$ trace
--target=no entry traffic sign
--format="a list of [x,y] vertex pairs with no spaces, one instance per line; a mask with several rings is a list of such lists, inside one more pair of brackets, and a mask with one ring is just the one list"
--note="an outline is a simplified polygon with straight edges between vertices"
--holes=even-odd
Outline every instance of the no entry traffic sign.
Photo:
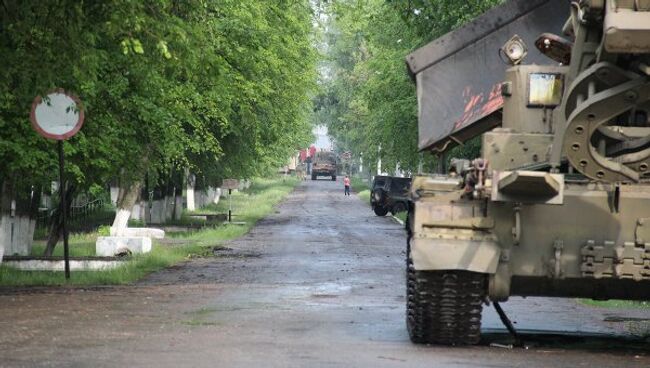
[[41,135],[47,138],[57,140],[65,140],[75,135],[83,125],[84,115],[79,99],[75,96],[67,93],[63,89],[59,89],[49,93],[45,97],[38,96],[34,99],[31,110],[30,118],[33,128]]
[[66,224],[67,212],[66,190],[64,174],[64,158],[63,141],[75,135],[83,125],[84,115],[79,99],[75,96],[67,93],[62,89],[58,89],[49,93],[45,97],[37,96],[33,101],[30,113],[30,118],[33,128],[42,136],[46,138],[57,140],[57,144],[59,161],[59,183],[61,223],[61,230],[63,235],[65,270],[65,278],[70,279],[68,232]]

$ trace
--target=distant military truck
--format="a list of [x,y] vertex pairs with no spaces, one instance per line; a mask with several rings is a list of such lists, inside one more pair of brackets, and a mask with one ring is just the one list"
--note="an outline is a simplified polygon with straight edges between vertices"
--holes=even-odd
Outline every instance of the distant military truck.
[[322,151],[320,152],[316,152],[312,160],[312,164],[311,179],[316,180],[318,176],[324,176],[331,177],[331,181],[336,181],[337,169],[337,158],[335,153],[327,151]]
[[408,196],[411,183],[411,178],[384,176],[375,176],[372,187],[370,199],[370,203],[374,213],[378,216],[384,216],[389,212],[394,214],[408,210]]

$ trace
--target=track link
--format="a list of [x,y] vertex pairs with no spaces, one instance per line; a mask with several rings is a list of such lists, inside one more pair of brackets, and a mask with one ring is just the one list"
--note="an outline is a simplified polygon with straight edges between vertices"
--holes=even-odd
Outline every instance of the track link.
[[411,342],[425,344],[462,345],[478,344],[480,337],[481,313],[486,290],[486,275],[467,271],[416,271],[409,256],[407,262],[407,327]]

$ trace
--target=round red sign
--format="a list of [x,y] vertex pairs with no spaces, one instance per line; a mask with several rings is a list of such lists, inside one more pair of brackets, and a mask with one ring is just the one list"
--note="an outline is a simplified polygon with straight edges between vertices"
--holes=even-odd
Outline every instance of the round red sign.
[[34,99],[31,110],[30,118],[33,128],[41,135],[47,138],[58,140],[65,140],[75,135],[83,125],[84,117],[84,113],[81,107],[80,101],[76,96],[66,93],[62,88],[49,93],[45,96],[38,96]]

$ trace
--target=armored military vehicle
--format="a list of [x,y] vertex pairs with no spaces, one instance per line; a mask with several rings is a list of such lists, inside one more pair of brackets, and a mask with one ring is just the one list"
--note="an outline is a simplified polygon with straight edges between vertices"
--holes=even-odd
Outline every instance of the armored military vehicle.
[[413,343],[474,344],[480,340],[481,311],[485,301],[504,302],[512,295],[642,300],[650,298],[650,106],[650,0],[511,0],[479,17],[465,27],[437,39],[407,57],[408,68],[417,85],[419,109],[419,148],[442,156],[449,148],[482,135],[482,155],[455,175],[436,174],[414,177],[410,192],[412,202],[407,221],[407,328]]
[[374,212],[378,216],[384,216],[389,212],[396,214],[407,210],[409,200],[408,196],[411,183],[411,178],[376,175],[373,181],[370,197],[370,205]]
[[334,152],[326,151],[320,151],[316,152],[312,160],[311,177],[312,180],[316,180],[318,176],[326,176],[331,177],[331,181],[336,181],[337,169],[337,158]]

